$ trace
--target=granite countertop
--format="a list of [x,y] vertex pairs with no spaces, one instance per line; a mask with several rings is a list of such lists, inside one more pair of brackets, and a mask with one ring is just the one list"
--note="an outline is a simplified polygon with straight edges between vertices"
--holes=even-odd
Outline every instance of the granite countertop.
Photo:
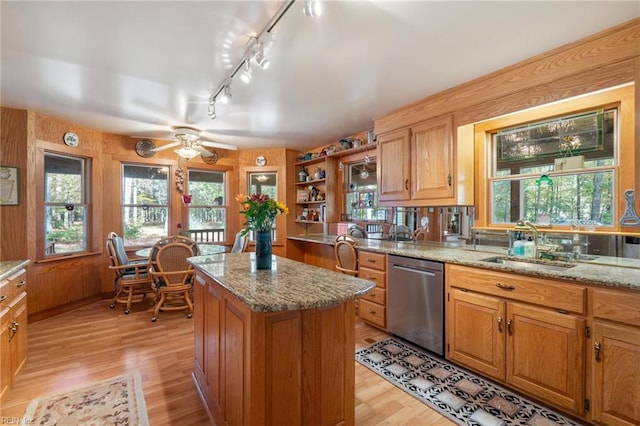
[[[515,272],[526,275],[575,281],[580,283],[622,288],[628,288],[640,291],[640,260],[609,257],[598,258],[594,261],[576,261],[573,267],[560,270],[532,269],[486,262],[480,260],[506,254],[504,249],[495,247],[482,247],[475,249],[471,246],[465,246],[458,243],[427,243],[399,242],[365,239],[359,239],[359,248],[384,253],[476,267],[506,272]],[[336,236],[308,235],[290,236],[287,239],[309,242],[334,245]]]
[[30,262],[30,260],[21,260],[17,261],[4,261],[0,262],[0,281],[10,276],[21,269],[27,266]]
[[253,312],[274,312],[325,307],[342,303],[361,296],[374,288],[375,282],[343,274],[278,256],[273,256],[272,270],[256,270],[255,261],[255,253],[227,253],[215,255],[192,257],[187,260],[198,270],[210,277],[249,306]]

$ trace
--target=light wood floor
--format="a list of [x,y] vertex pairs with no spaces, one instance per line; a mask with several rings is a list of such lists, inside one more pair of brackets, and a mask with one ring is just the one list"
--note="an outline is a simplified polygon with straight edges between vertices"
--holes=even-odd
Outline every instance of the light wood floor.
[[[180,312],[161,313],[156,324],[150,321],[152,314],[151,305],[136,304],[129,315],[124,315],[121,308],[108,309],[110,301],[104,300],[70,312],[29,325],[29,360],[17,383],[0,407],[0,424],[7,418],[22,416],[29,402],[36,397],[54,394],[93,383],[126,372],[139,371],[142,377],[150,424],[154,426],[167,425],[207,425],[209,421],[195,388],[191,375],[193,368],[193,322]],[[356,425],[449,425],[453,423],[356,362]],[[356,349],[386,337],[385,333],[358,321],[356,328]]]

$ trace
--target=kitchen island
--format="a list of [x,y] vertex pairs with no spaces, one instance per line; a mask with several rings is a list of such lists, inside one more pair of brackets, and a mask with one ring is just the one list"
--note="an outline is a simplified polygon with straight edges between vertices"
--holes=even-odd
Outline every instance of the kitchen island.
[[374,288],[375,283],[273,255],[272,270],[256,270],[254,253],[227,254],[195,257],[189,259],[196,269],[195,294],[195,355],[194,378],[207,408],[216,424],[242,425],[257,424],[287,424],[354,425],[355,388],[354,339],[355,328],[354,300]]

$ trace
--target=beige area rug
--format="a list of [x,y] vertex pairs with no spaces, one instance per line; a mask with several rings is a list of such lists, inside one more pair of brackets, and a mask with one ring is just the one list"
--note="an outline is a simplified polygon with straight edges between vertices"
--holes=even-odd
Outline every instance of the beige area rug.
[[83,388],[52,396],[35,399],[30,404],[25,412],[24,419],[29,424],[39,425],[78,426],[82,425],[89,426],[117,425],[142,426],[149,426],[140,373],[130,373],[108,379]]

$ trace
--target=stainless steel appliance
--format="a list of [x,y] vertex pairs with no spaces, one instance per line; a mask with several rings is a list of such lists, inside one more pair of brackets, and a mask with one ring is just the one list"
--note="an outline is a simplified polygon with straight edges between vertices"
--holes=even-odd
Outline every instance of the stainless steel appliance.
[[444,355],[444,286],[443,273],[444,269],[442,263],[393,255],[388,255],[388,262],[387,327],[389,331],[394,334],[442,356]]

